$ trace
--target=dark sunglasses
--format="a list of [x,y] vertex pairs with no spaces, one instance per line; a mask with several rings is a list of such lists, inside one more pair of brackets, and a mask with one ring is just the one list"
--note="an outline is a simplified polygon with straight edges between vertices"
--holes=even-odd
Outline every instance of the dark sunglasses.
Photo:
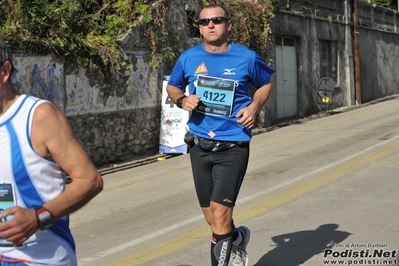
[[198,24],[203,26],[207,26],[208,25],[211,20],[213,24],[218,25],[216,24],[221,24],[225,19],[226,23],[228,20],[224,17],[214,17],[212,18],[207,18],[198,20]]

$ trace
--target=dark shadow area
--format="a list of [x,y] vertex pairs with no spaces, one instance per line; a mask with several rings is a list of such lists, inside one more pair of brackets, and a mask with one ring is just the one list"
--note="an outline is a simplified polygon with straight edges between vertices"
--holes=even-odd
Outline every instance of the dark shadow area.
[[277,246],[264,255],[254,266],[264,266],[268,265],[277,266],[297,266],[304,263],[315,255],[323,252],[327,248],[331,248],[333,243],[338,244],[347,238],[352,233],[336,230],[340,226],[337,224],[325,224],[320,226],[315,230],[300,231],[271,237]]

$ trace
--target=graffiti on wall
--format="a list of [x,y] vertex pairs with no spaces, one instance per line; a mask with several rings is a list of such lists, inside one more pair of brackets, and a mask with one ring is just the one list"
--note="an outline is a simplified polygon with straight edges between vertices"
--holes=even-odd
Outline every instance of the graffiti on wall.
[[141,54],[137,54],[135,60],[135,66],[130,70],[110,78],[110,80],[103,80],[86,69],[78,65],[71,67],[66,71],[63,63],[49,56],[23,55],[14,55],[14,59],[17,70],[16,77],[13,81],[14,85],[21,93],[28,94],[47,100],[58,106],[63,113],[69,116],[83,114],[109,112],[158,106],[160,97],[159,88],[162,81],[162,77],[161,73],[152,71]]
[[63,111],[65,110],[67,99],[65,93],[65,89],[63,75],[63,66],[60,62],[43,57],[39,57],[34,55],[14,55],[13,59],[17,70],[16,76],[13,80],[14,85],[19,92],[32,95],[39,98],[45,99],[55,104]]

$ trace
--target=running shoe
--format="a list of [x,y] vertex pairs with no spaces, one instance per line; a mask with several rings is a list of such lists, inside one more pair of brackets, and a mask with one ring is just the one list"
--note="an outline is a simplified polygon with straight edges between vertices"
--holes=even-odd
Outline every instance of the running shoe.
[[250,231],[247,227],[243,226],[241,226],[236,229],[240,232],[243,238],[242,242],[237,246],[233,244],[232,247],[231,257],[232,263],[233,266],[247,266],[248,264],[248,255],[246,249],[246,247],[250,239]]

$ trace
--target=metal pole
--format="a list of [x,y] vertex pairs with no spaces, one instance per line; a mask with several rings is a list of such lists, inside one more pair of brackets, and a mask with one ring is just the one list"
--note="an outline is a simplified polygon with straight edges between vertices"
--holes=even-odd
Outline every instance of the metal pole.
[[352,20],[353,24],[353,50],[354,70],[355,92],[356,105],[361,104],[362,104],[361,89],[361,77],[360,68],[359,47],[358,34],[357,17],[357,1],[359,0],[353,0]]

